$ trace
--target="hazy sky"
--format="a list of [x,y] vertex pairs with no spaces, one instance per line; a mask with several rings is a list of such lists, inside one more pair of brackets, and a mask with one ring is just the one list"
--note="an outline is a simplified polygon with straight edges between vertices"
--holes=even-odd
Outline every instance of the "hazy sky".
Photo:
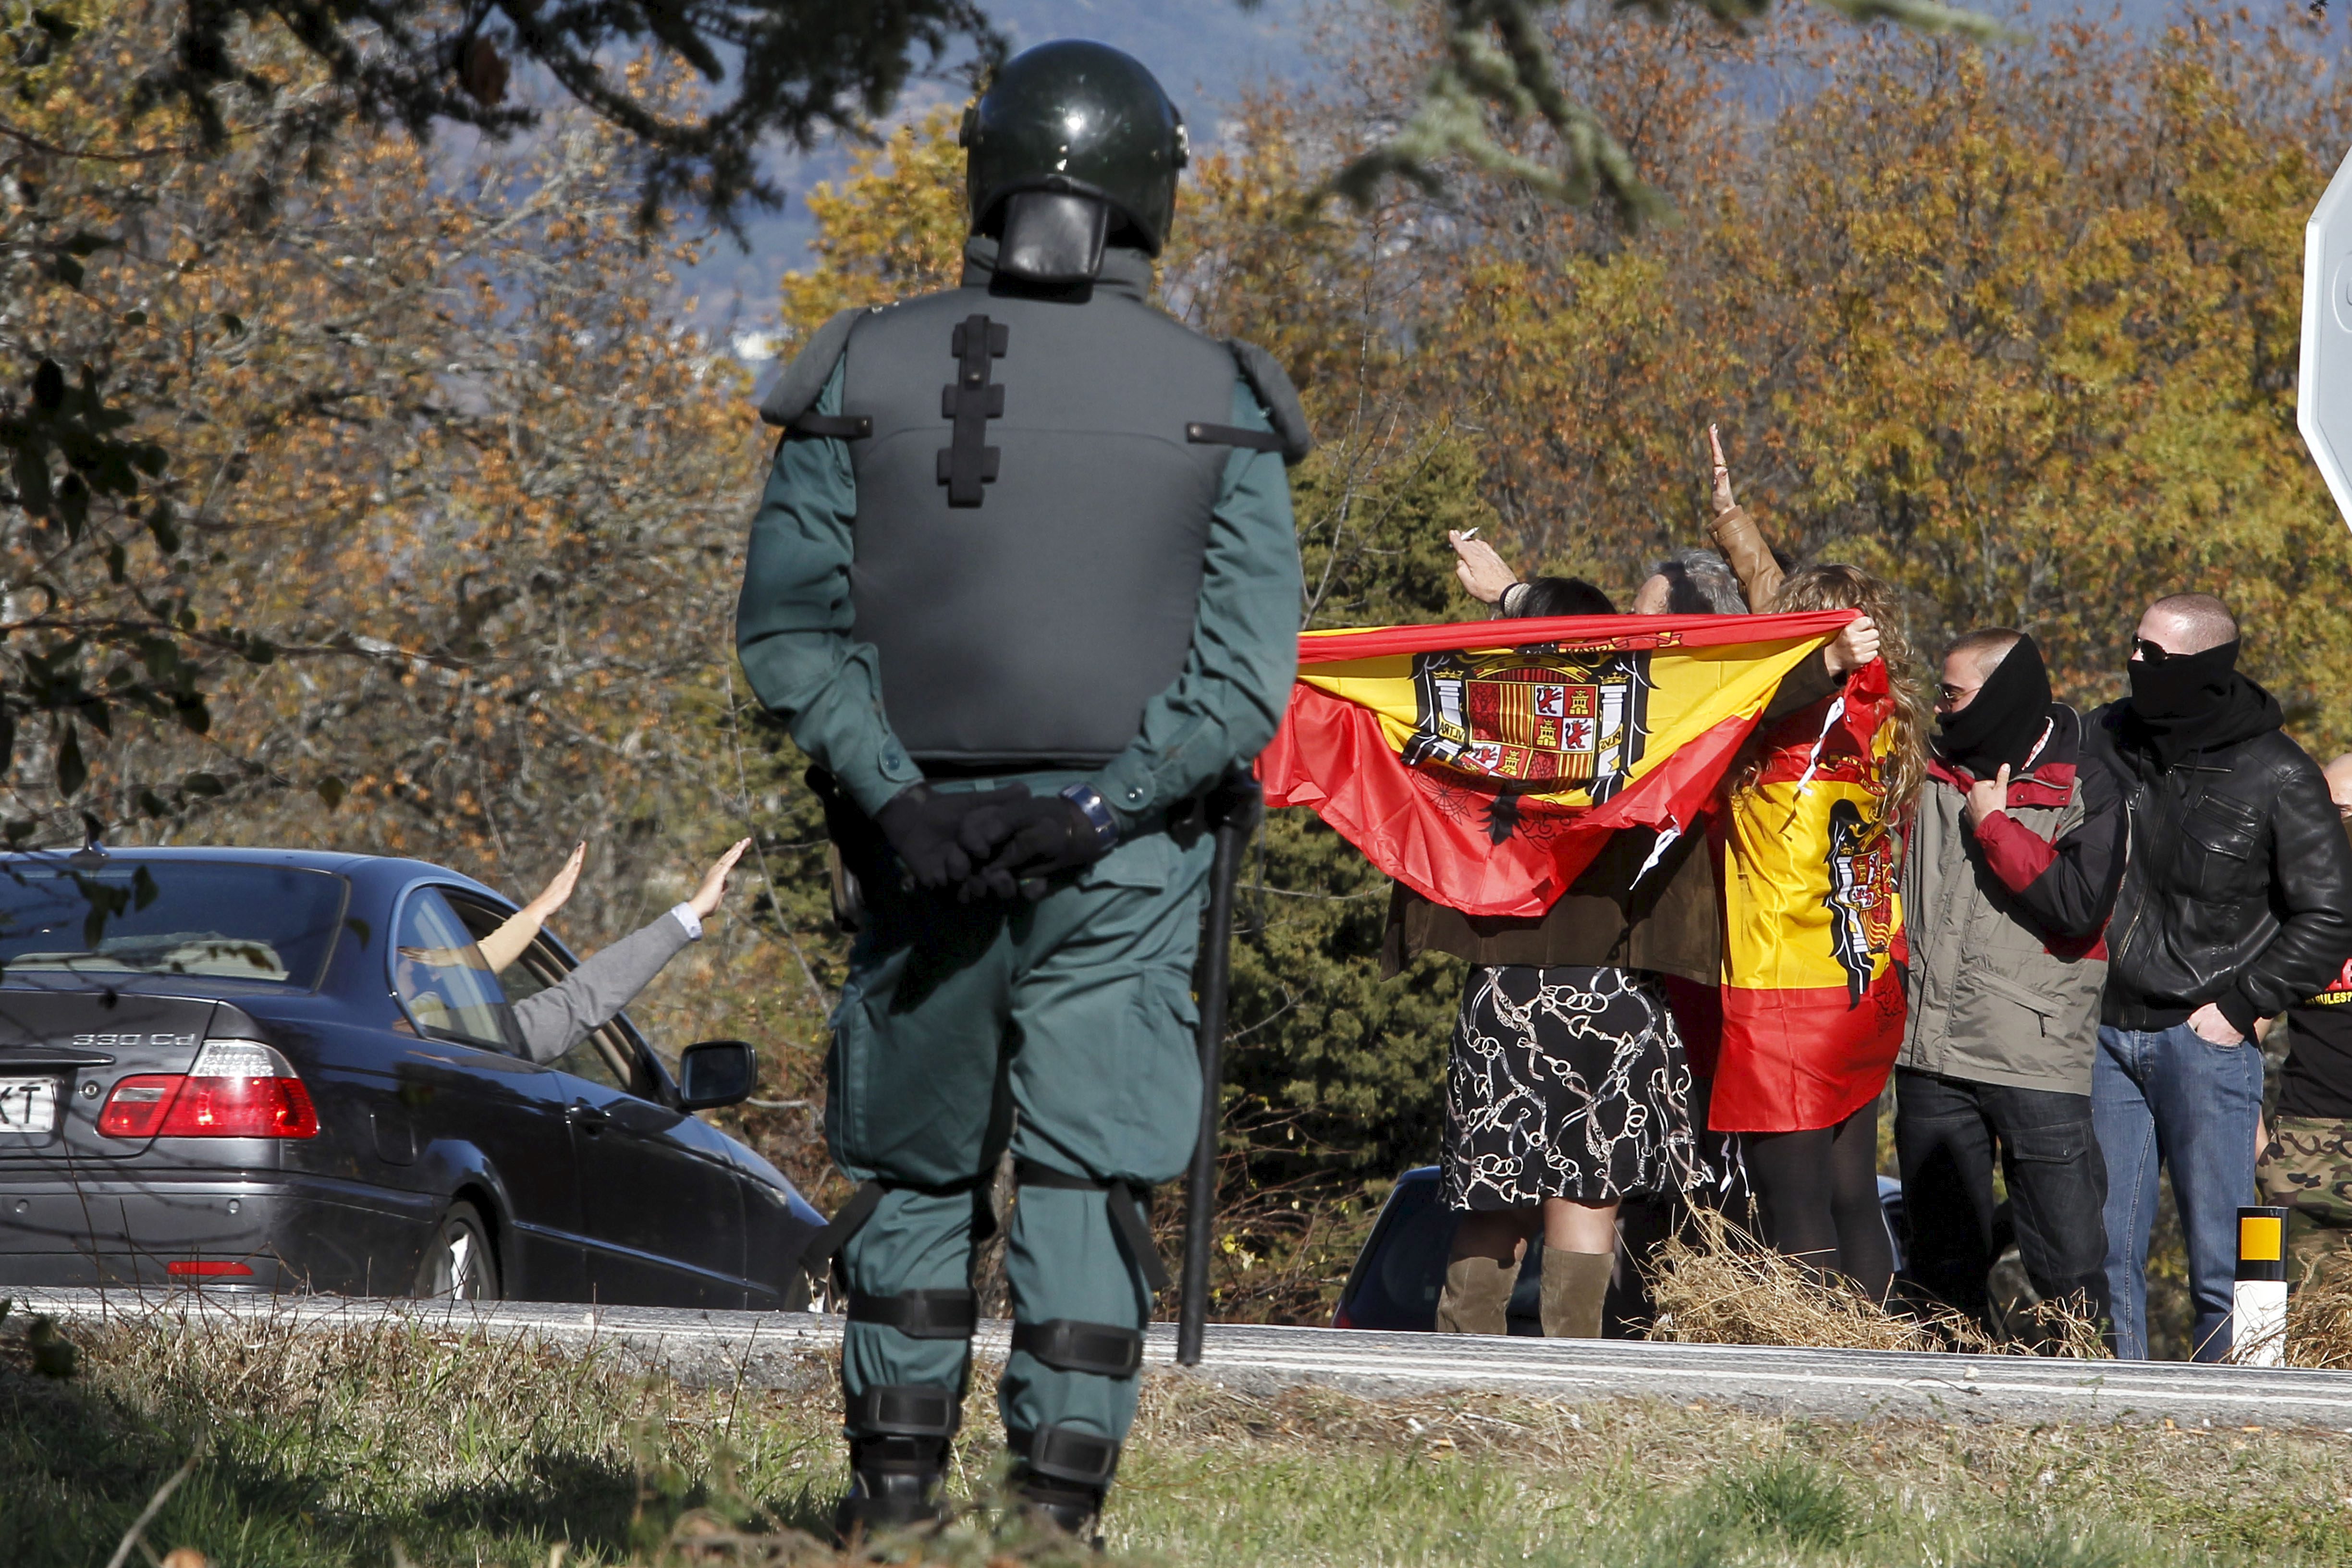
[[[1306,50],[1305,17],[1333,0],[1267,0],[1252,10],[1234,0],[991,0],[987,7],[1019,48],[1065,36],[1096,38],[1133,53],[1155,71],[1185,114],[1197,145],[1214,145],[1217,110],[1250,82],[1297,79],[1318,68]],[[807,244],[814,231],[800,193],[843,170],[846,158],[837,150],[777,165],[780,183],[789,196],[784,209],[751,225],[749,253],[720,240],[686,284],[700,299],[695,318],[710,330],[752,331],[772,320],[780,276],[808,262]],[[2025,26],[2080,9],[2100,16],[2119,13],[2135,26],[2156,24],[2178,8],[2178,0],[2041,0],[2028,8]],[[955,90],[934,85],[911,92],[902,108],[919,108]],[[2300,9],[2304,0],[2254,0],[2255,5]],[[1974,0],[1987,8],[2007,12],[2018,0]]]

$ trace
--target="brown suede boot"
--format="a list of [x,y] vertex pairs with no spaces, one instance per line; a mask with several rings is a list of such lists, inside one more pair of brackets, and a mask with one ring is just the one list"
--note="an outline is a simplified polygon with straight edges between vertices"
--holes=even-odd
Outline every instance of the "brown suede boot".
[[1545,1337],[1600,1338],[1605,1298],[1611,1281],[1614,1255],[1583,1253],[1547,1248],[1542,1256],[1540,1321]]
[[1449,1263],[1436,1311],[1436,1331],[1502,1335],[1508,1332],[1507,1308],[1519,1271],[1519,1264],[1474,1256]]

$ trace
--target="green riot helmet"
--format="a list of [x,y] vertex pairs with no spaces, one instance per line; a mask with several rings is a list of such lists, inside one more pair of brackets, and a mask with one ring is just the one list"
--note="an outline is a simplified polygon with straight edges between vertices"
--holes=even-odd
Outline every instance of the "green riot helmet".
[[[1068,231],[1093,227],[1093,257],[1082,268],[1091,277],[1108,226],[1111,237],[1159,255],[1171,226],[1179,172],[1189,160],[1188,142],[1181,114],[1144,65],[1119,50],[1093,41],[1067,39],[1038,45],[1010,60],[965,115],[960,142],[968,153],[968,194],[973,231],[1003,237],[1004,261],[1027,253],[1060,251],[1068,270]],[[1006,232],[1014,205],[1023,209],[1013,226],[1034,242],[1017,247]]]

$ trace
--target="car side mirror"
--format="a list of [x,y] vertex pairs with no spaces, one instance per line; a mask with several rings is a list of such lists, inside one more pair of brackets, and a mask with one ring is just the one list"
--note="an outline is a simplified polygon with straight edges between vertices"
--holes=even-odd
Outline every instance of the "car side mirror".
[[699,1042],[687,1047],[681,1055],[677,1078],[681,1108],[690,1111],[737,1104],[750,1096],[756,1082],[757,1062],[755,1047],[741,1040],[721,1039]]

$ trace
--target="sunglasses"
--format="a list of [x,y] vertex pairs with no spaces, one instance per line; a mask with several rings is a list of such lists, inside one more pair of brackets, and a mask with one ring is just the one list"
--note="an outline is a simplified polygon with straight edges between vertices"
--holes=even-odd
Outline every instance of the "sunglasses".
[[2170,651],[2149,640],[2136,637],[2133,640],[2134,655],[2143,662],[2151,665],[2161,664],[2177,656]]

